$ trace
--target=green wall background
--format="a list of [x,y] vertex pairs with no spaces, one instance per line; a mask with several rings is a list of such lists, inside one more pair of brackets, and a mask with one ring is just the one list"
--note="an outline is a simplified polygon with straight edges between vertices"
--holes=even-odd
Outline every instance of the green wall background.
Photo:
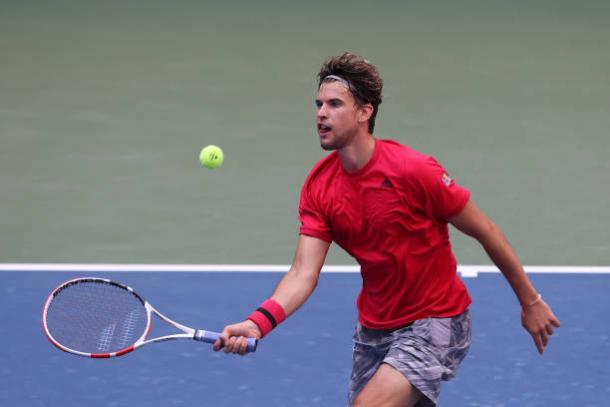
[[[526,265],[610,265],[610,52],[610,3],[606,1],[495,1],[259,2],[149,1],[109,2],[95,1],[21,2],[13,0],[0,4],[0,262],[251,263],[290,264],[298,229],[296,213],[299,190],[309,169],[325,153],[318,147],[314,125],[315,74],[323,59],[348,49],[376,63],[385,80],[385,94],[375,134],[381,138],[393,138],[438,158],[457,181],[471,189],[474,199],[503,229]],[[476,243],[454,232],[455,251],[461,264],[490,263]],[[203,170],[196,161],[200,147],[212,143],[224,147],[226,163],[219,171]],[[335,247],[328,257],[329,264],[352,264],[352,260]]]

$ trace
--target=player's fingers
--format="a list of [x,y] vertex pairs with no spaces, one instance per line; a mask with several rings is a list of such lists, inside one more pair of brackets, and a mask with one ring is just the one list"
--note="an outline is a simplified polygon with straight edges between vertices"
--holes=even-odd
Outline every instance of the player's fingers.
[[548,335],[545,329],[543,327],[539,332],[541,333],[539,334],[541,338],[543,346],[546,347],[548,343],[549,337],[548,339]]
[[235,340],[234,340],[232,348],[232,353],[235,354],[239,353],[240,347],[240,337],[234,337]]
[[222,347],[222,341],[220,338],[216,340],[213,345],[213,350],[215,351],[219,351]]
[[239,349],[238,353],[241,355],[245,355],[249,352],[247,352],[248,343],[247,338],[243,337],[240,337],[239,345]]
[[217,341],[214,343],[213,348],[217,351],[226,347],[227,343],[228,344],[231,337],[230,331],[230,327],[226,326],[224,329],[221,333]]
[[542,355],[544,351],[544,346],[542,342],[542,340],[539,335],[534,334],[533,336],[532,334],[533,339],[539,353],[540,354]]
[[224,344],[224,352],[228,354],[229,353],[234,353],[234,349],[237,338],[235,337],[230,337]]
[[235,341],[233,343],[233,347],[232,345],[231,352],[234,354],[241,354],[241,350],[243,341],[244,340],[243,336],[238,336],[234,337]]
[[214,351],[218,351],[224,347],[227,342],[229,338],[229,335],[227,331],[227,330],[226,326],[225,328],[220,335],[218,339],[214,342],[213,347]]
[[551,324],[556,327],[559,328],[561,325],[559,320],[555,317],[551,320]]
[[246,337],[240,337],[236,345],[236,353],[237,353],[242,356],[247,354],[247,347],[248,343]]

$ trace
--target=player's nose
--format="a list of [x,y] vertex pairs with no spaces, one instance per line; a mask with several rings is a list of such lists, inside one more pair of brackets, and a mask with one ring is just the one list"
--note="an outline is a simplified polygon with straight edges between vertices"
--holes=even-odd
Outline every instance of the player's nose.
[[316,116],[318,119],[327,117],[327,112],[326,105],[323,104],[317,109]]

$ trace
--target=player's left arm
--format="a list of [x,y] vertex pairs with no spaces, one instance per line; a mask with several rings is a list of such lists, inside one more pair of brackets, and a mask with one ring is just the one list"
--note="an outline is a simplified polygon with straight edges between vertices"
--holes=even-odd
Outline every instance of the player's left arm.
[[485,215],[482,211],[469,201],[463,209],[454,217],[450,219],[450,223],[460,231],[476,239],[483,247],[490,258],[503,274],[511,286],[522,306],[522,325],[531,335],[540,354],[542,354],[555,327],[559,327],[560,323],[553,313],[550,307],[544,302],[527,276],[519,259],[502,232],[494,222]]

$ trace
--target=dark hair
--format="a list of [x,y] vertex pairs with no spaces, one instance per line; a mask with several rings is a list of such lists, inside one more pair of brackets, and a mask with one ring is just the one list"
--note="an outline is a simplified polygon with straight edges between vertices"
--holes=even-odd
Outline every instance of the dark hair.
[[349,90],[358,105],[371,104],[374,109],[368,124],[369,133],[373,133],[378,108],[382,101],[382,92],[383,82],[375,66],[362,57],[348,52],[345,52],[340,55],[327,59],[322,65],[318,74],[318,89],[324,82],[337,81],[335,78],[329,78],[325,80],[329,75],[335,75],[347,81]]

